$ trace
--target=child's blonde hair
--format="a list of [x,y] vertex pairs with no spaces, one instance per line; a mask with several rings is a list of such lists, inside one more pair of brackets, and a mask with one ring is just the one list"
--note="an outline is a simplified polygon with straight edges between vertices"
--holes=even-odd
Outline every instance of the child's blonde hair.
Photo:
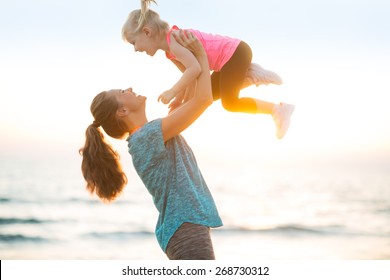
[[157,33],[162,33],[169,30],[169,25],[166,21],[161,20],[159,14],[150,9],[149,8],[151,2],[155,3],[157,6],[157,2],[154,0],[141,0],[141,9],[135,10],[130,13],[125,23],[122,28],[122,36],[123,40],[128,41],[129,35],[134,35],[141,31],[144,26],[148,25],[157,31]]

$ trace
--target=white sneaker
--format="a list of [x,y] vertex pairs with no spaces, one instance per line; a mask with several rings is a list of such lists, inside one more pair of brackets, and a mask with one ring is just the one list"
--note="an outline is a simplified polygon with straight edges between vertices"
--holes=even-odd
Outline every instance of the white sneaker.
[[281,140],[286,133],[289,127],[290,121],[291,116],[294,111],[295,107],[294,105],[283,103],[278,104],[280,105],[275,105],[272,115],[273,118],[277,129],[276,132],[276,137]]
[[251,63],[250,67],[248,69],[247,73],[247,77],[249,77],[257,87],[260,85],[267,85],[271,83],[277,85],[281,85],[283,82],[280,76],[277,74],[269,70],[263,69],[260,65],[255,63]]

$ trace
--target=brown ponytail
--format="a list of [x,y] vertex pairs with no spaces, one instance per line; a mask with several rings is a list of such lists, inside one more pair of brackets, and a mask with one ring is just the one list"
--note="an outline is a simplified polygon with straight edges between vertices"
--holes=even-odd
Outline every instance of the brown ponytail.
[[123,123],[116,118],[116,112],[118,107],[118,103],[114,97],[107,92],[103,92],[96,96],[91,105],[91,111],[95,118],[95,122],[87,127],[85,134],[86,139],[84,147],[79,150],[83,158],[81,167],[84,178],[87,184],[87,190],[91,193],[96,193],[100,199],[106,202],[114,200],[122,191],[128,181],[120,163],[120,158],[118,153],[114,151],[110,144],[105,141],[104,136],[98,127],[100,124],[107,134],[115,138],[122,138],[127,132]]

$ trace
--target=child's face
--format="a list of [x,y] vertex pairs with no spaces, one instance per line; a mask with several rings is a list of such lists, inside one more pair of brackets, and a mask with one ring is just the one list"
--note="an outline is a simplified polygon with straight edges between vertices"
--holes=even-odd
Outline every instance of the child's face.
[[134,50],[137,52],[147,52],[145,53],[151,56],[154,56],[158,49],[154,40],[153,39],[151,30],[147,27],[144,27],[141,32],[137,32],[139,33],[132,35],[129,39],[128,37],[128,42],[134,46]]

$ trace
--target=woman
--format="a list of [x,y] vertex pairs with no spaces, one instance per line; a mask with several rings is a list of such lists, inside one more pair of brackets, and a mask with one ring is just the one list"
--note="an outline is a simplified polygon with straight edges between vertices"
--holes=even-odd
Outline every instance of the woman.
[[112,201],[120,194],[127,182],[127,178],[120,165],[118,155],[104,139],[99,127],[102,127],[109,136],[118,139],[126,138],[135,169],[153,198],[154,203],[159,213],[155,233],[162,250],[166,253],[169,259],[215,259],[213,248],[210,236],[210,227],[217,227],[222,225],[215,203],[198,167],[193,153],[180,133],[192,124],[207,108],[212,102],[211,86],[207,56],[201,44],[192,33],[183,32],[175,38],[184,46],[191,50],[199,61],[202,71],[198,77],[196,86],[191,89],[193,97],[166,117],[148,122],[145,111],[145,97],[135,94],[131,88],[124,90],[112,90],[100,93],[94,99],[91,106],[91,112],[95,121],[87,128],[85,145],[81,152],[83,157],[82,170],[89,191],[96,194],[104,201]]

